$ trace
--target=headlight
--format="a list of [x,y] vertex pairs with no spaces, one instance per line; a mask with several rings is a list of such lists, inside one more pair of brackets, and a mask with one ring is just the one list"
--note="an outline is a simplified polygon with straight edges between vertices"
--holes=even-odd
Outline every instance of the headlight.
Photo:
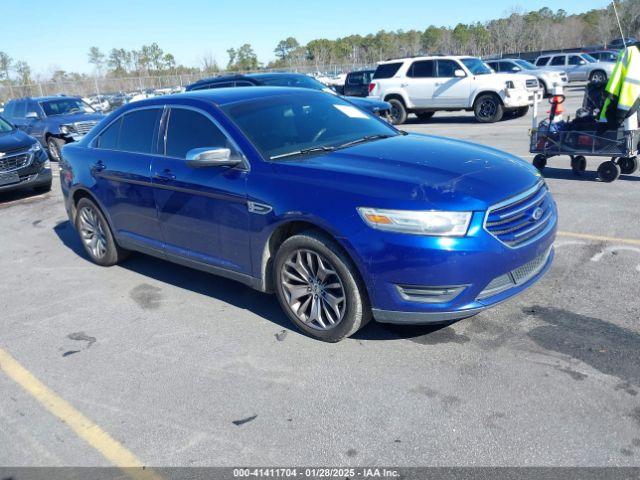
[[436,236],[454,236],[459,237],[464,236],[467,232],[472,215],[471,212],[420,211],[410,211],[388,210],[360,207],[358,211],[363,220],[371,227],[376,229],[395,232]]
[[31,145],[29,149],[29,152],[36,153],[36,152],[40,152],[42,149],[42,148],[39,142],[37,141]]
[[75,132],[75,128],[71,125],[61,125],[60,128],[60,132],[63,134],[68,134],[73,133]]

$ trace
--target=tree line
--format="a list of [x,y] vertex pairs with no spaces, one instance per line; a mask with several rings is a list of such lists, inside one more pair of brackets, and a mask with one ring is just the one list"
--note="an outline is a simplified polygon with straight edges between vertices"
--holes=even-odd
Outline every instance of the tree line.
[[[48,73],[48,78],[34,76],[31,68],[25,60],[13,59],[8,53],[0,51],[0,81],[6,85],[27,85],[37,81],[59,82],[88,79],[93,76],[121,78],[196,73],[214,74],[223,71],[249,71],[264,68],[287,68],[312,67],[319,70],[329,65],[359,65],[372,64],[385,59],[424,54],[468,54],[477,56],[605,44],[620,35],[613,8],[610,4],[608,7],[571,15],[562,9],[554,11],[546,7],[536,11],[523,11],[515,8],[499,19],[447,27],[429,26],[422,30],[381,31],[367,35],[351,35],[333,40],[318,38],[301,45],[293,36],[281,40],[274,49],[275,59],[265,64],[260,62],[251,44],[247,43],[240,46],[227,49],[228,62],[221,67],[211,53],[202,54],[198,66],[186,66],[177,63],[173,54],[166,52],[155,42],[136,49],[113,48],[106,52],[94,46],[87,52],[87,60],[93,69],[92,74],[83,74],[56,69]],[[624,34],[628,36],[640,34],[640,0],[622,0],[617,3]]]

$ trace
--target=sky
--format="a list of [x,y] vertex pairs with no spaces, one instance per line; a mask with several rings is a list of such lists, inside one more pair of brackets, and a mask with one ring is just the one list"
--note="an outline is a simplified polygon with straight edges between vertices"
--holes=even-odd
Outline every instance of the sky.
[[606,6],[607,0],[558,1],[520,0],[459,0],[447,2],[430,0],[405,0],[401,2],[388,0],[283,0],[279,1],[237,0],[113,0],[96,2],[91,0],[30,0],[12,1],[4,0],[0,17],[2,28],[0,48],[16,60],[24,60],[30,64],[34,73],[46,75],[56,69],[92,73],[92,68],[87,61],[88,47],[97,46],[106,53],[112,48],[138,49],[141,45],[156,42],[164,51],[174,54],[178,63],[198,67],[203,54],[210,52],[222,67],[229,61],[225,50],[248,42],[252,45],[260,61],[266,63],[274,58],[274,49],[279,40],[292,36],[302,44],[316,38],[334,39],[342,36],[373,33],[380,30],[415,29],[424,30],[428,25],[448,26],[498,18],[514,7],[535,10],[546,6],[554,10],[563,9],[572,14]]

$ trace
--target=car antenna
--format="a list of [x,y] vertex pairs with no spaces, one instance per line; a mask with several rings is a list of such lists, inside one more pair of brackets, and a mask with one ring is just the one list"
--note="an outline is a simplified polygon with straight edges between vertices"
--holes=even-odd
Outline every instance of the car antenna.
[[612,0],[612,4],[615,15],[617,22],[618,27],[620,32],[623,45],[626,50],[627,45],[626,44],[626,40],[623,31],[618,13],[616,6],[615,0]]

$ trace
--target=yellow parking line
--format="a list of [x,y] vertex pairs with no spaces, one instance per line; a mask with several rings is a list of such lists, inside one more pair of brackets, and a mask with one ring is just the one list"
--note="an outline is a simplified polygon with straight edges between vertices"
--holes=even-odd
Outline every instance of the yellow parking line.
[[55,416],[70,427],[76,434],[95,449],[114,465],[121,468],[129,476],[137,480],[161,480],[160,476],[150,469],[145,469],[143,463],[131,452],[107,433],[41,382],[37,378],[21,365],[8,353],[0,348],[0,370],[13,380]]
[[634,245],[640,245],[640,239],[630,239],[614,237],[593,235],[589,234],[576,233],[563,231],[558,231],[557,234],[558,236],[567,237],[603,242],[616,243]]

